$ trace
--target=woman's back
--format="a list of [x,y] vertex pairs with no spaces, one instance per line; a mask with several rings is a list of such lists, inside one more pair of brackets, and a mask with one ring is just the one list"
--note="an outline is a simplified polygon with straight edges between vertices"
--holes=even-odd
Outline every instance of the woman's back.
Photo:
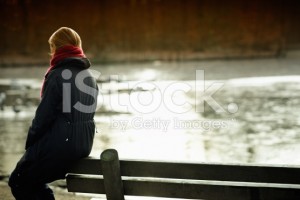
[[26,151],[23,156],[10,176],[9,183],[12,193],[17,200],[32,200],[30,199],[54,200],[54,196],[52,191],[46,184],[58,179],[63,179],[70,165],[75,161],[84,157],[88,156],[92,148],[95,131],[94,114],[96,109],[98,90],[96,79],[92,75],[88,69],[90,66],[90,62],[85,56],[81,47],[81,40],[78,34],[73,30],[66,27],[62,27],[52,34],[49,40],[51,56],[50,66],[47,71],[45,77],[41,90],[41,100],[36,111],[35,116],[29,129],[25,147]]

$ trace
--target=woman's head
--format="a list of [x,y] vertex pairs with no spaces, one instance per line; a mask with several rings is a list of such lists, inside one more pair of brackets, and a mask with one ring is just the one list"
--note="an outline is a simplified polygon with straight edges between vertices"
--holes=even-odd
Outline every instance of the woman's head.
[[50,52],[52,56],[58,48],[68,45],[76,46],[81,48],[81,39],[79,35],[72,29],[67,27],[62,27],[60,28],[52,34],[48,41],[50,46]]

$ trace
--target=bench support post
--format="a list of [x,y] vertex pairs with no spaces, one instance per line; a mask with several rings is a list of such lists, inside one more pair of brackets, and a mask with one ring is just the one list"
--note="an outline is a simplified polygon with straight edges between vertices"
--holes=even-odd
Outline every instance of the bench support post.
[[107,149],[101,153],[101,162],[104,180],[104,184],[107,200],[124,200],[124,193],[123,184],[121,178],[120,168],[120,164],[117,151],[114,149]]

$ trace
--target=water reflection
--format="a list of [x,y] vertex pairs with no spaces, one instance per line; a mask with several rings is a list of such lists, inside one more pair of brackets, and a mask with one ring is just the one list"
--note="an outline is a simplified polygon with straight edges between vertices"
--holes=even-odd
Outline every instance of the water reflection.
[[[146,159],[177,160],[220,162],[291,164],[299,164],[299,159],[294,157],[292,152],[296,153],[300,147],[299,118],[300,99],[298,97],[300,89],[300,77],[264,77],[258,78],[231,80],[227,81],[223,89],[213,97],[225,107],[234,100],[240,108],[235,114],[228,113],[218,114],[207,106],[205,113],[195,113],[195,91],[181,93],[178,97],[190,103],[194,108],[183,114],[177,114],[162,106],[153,112],[145,115],[131,110],[129,115],[113,115],[109,117],[102,116],[97,121],[102,130],[102,135],[95,145],[94,155],[99,155],[102,148],[115,148],[120,151],[121,157]],[[204,129],[200,122],[210,123],[214,122],[225,123],[225,127]],[[167,131],[156,127],[154,121],[169,121]],[[170,82],[161,82],[156,82],[162,92]],[[183,82],[187,84],[193,84],[192,80]],[[178,121],[186,126],[178,126]],[[147,129],[146,125],[152,127]]]
[[0,176],[6,175],[14,169],[16,163],[20,158],[24,151],[25,146],[24,146],[28,128],[29,122],[31,121],[29,118],[19,117],[14,113],[9,116],[16,115],[16,116],[10,118],[9,117],[3,118],[3,113],[0,113],[0,118],[1,116],[0,123]]
[[[226,110],[231,103],[238,105],[238,111],[233,113],[215,113],[206,103],[204,114],[194,111],[199,103],[196,99],[197,89],[193,80],[194,74],[190,74],[188,79],[180,80],[179,83],[192,86],[185,92],[168,93],[164,92],[170,85],[179,81],[161,80],[156,76],[166,76],[164,71],[156,68],[146,68],[139,73],[136,71],[131,77],[127,76],[128,81],[121,80],[108,83],[104,80],[99,84],[102,94],[101,104],[95,118],[98,131],[95,137],[93,149],[91,155],[98,157],[105,148],[116,148],[119,152],[121,158],[167,160],[204,162],[291,164],[300,164],[300,158],[296,156],[300,151],[300,76],[292,76],[228,79],[224,80],[225,86],[214,95],[215,100]],[[16,114],[11,107],[5,107],[5,111],[0,111],[0,171],[2,175],[7,175],[12,169],[24,151],[24,144],[29,125],[34,114],[35,107],[28,103]],[[165,101],[151,112],[142,112],[130,104],[134,94],[145,104],[144,109],[152,109],[152,99],[158,99],[162,95],[173,100],[176,108],[175,113]],[[136,87],[138,82],[133,81],[133,77],[142,77],[142,80],[149,80],[156,86],[153,88],[140,84]],[[28,79],[24,81],[36,86],[33,95],[38,96],[37,88],[39,87],[41,80]],[[209,85],[214,82],[210,80],[205,84]]]

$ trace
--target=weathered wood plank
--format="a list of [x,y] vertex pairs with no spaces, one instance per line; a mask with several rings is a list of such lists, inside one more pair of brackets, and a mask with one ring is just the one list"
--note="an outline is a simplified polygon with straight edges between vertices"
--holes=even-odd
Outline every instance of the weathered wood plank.
[[68,171],[68,173],[81,174],[87,174],[102,175],[102,168],[101,161],[100,159],[88,157],[89,158],[86,158],[82,159],[75,163],[74,164]]
[[[299,200],[300,194],[300,186],[293,185],[275,184],[253,183],[214,181],[192,181],[182,180],[166,179],[144,178],[146,179],[137,178],[123,177],[124,193],[125,195],[144,196],[165,197],[189,199],[225,200],[257,200],[261,199],[266,200]],[[101,194],[105,194],[104,183],[103,177],[99,176],[86,176],[69,174],[67,177],[68,191],[71,192],[96,193]]]
[[[231,181],[252,182],[283,183],[300,184],[300,167],[292,166],[267,166],[245,165],[222,164],[200,163],[174,163],[168,162],[146,161],[120,160],[121,174],[123,176],[148,177],[172,178],[181,179],[211,180]],[[81,159],[69,172],[81,174],[89,174],[102,175],[101,164],[101,160],[91,158]]]
[[241,165],[210,164],[204,163],[172,163],[156,162],[134,161],[125,161],[120,160],[121,168],[121,172],[122,176],[149,177],[153,177],[185,179],[208,180],[234,181],[249,182],[283,183],[300,184],[300,168],[294,167],[278,166],[263,166]]
[[69,174],[66,177],[67,186],[68,192],[75,192],[90,193],[105,194],[104,182],[103,177],[94,177],[85,175]]

